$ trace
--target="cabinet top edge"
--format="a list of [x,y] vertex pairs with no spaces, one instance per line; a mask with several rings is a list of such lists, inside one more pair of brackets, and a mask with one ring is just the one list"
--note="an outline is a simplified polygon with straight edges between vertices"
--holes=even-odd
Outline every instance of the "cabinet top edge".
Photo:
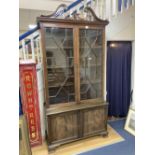
[[94,21],[80,20],[66,19],[58,19],[54,18],[42,17],[37,17],[37,22],[38,24],[42,23],[46,23],[61,24],[67,24],[69,25],[70,24],[79,26],[77,25],[83,25],[87,26],[88,25],[99,26],[103,26],[103,27],[107,25],[108,25],[109,21],[107,20]]
[[96,103],[91,103],[93,104],[88,103],[76,104],[66,107],[62,108],[47,108],[46,110],[46,114],[47,116],[50,115],[63,113],[71,111],[82,110],[90,108],[93,108],[101,106],[107,106],[108,104],[108,102],[98,102]]
[[97,17],[97,16],[92,8],[87,6],[87,7],[84,8],[84,10],[85,16],[81,15],[83,16],[79,15],[83,13],[77,13],[77,11],[74,15],[61,18],[55,18],[55,16],[59,10],[59,9],[62,10],[66,10],[66,6],[62,4],[59,6],[58,7],[55,12],[49,15],[42,15],[39,17],[37,17],[37,21],[38,23],[43,22],[52,22],[57,23],[70,24],[74,24],[78,25],[76,24],[85,25],[100,25],[104,26],[108,24],[110,22],[107,20],[103,20]]

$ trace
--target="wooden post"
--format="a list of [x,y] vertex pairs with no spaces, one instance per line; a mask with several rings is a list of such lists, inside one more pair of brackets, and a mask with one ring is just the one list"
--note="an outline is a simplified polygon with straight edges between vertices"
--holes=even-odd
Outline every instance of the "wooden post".
[[25,40],[23,38],[22,43],[22,48],[23,52],[24,60],[26,60],[26,56],[25,45]]
[[33,38],[33,35],[31,35],[31,46],[32,54],[32,58],[35,62],[35,55],[34,44],[33,40],[34,42]]
[[36,44],[36,48],[37,58],[38,64],[40,61],[40,54],[39,45],[39,41],[37,40],[35,40]]

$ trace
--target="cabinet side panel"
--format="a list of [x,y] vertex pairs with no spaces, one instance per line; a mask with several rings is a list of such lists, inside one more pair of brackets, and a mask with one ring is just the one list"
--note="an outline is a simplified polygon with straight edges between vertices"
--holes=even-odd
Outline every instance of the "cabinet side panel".
[[48,87],[47,74],[46,65],[47,67],[46,60],[46,56],[45,41],[45,37],[44,28],[43,24],[40,24],[40,29],[41,27],[40,31],[41,35],[41,41],[42,47],[41,45],[42,49],[41,52],[42,50],[43,62],[43,70],[44,78],[43,76],[44,82],[44,92],[45,100],[47,107],[49,105],[48,100],[48,93],[49,95],[48,91]]
[[106,42],[105,35],[105,28],[104,28],[102,33],[103,39],[103,51],[102,60],[103,58],[102,65],[103,76],[102,81],[102,93],[104,101],[106,101],[106,66],[107,52]]

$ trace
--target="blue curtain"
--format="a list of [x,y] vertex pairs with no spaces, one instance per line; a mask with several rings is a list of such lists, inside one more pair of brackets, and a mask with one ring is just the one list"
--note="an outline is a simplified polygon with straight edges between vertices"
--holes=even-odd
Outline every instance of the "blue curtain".
[[132,47],[131,42],[123,42],[119,41],[121,42],[108,42],[107,47],[107,100],[109,103],[109,116],[123,117],[127,115],[128,110],[130,103],[131,82],[131,59]]
[[121,12],[122,0],[118,0],[118,11]]
[[129,5],[132,5],[132,0],[129,0]]
[[129,0],[124,0],[124,7],[127,8],[127,1]]

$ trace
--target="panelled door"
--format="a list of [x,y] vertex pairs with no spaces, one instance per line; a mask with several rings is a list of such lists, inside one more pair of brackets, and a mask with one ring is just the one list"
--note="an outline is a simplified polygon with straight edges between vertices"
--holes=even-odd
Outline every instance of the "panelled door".
[[56,27],[50,28],[52,27],[47,27],[44,29],[45,37],[46,63],[47,69],[46,67],[47,75],[47,80],[48,103],[51,104],[67,103],[71,102],[75,102],[75,93],[74,64],[74,54],[73,33],[73,29],[71,28],[60,28]]
[[102,38],[103,30],[101,29],[80,29],[79,32],[79,47],[80,67],[80,99],[82,100],[86,100],[102,98],[103,94],[102,95],[103,85],[102,83],[103,77],[103,36]]
[[47,73],[46,81],[47,89],[47,95],[49,105],[68,103],[74,103],[82,101],[92,100],[98,99],[103,100],[103,64],[104,60],[103,49],[103,29],[99,29],[91,28],[87,29],[85,28],[73,27],[69,28],[53,27],[44,27],[45,38],[46,64],[47,67],[45,68]]

